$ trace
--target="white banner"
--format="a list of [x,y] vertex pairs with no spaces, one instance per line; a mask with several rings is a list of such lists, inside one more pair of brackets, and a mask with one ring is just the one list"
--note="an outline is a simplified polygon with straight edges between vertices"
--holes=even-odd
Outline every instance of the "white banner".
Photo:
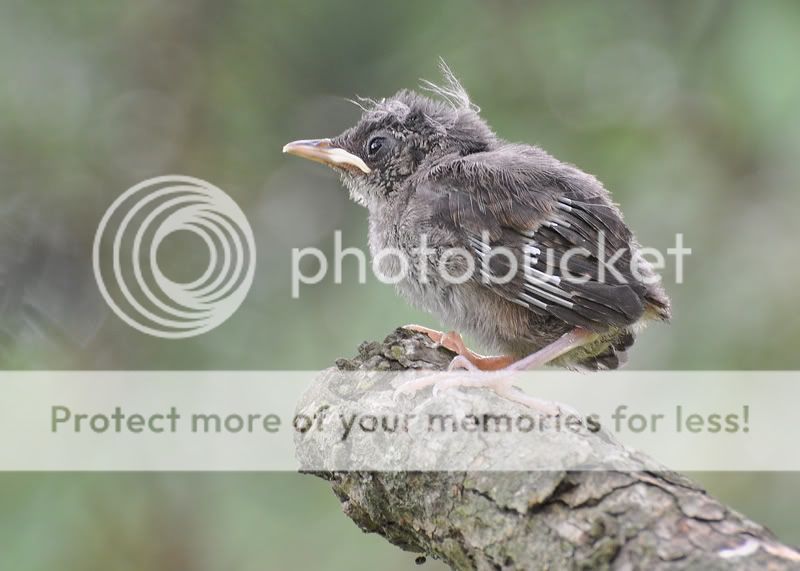
[[[69,471],[251,471],[312,469],[363,470],[505,470],[626,469],[667,467],[674,470],[800,471],[797,422],[800,397],[800,372],[687,371],[683,372],[627,371],[596,374],[539,371],[517,375],[512,383],[539,398],[567,404],[556,417],[547,411],[507,402],[479,388],[450,388],[432,397],[430,388],[421,389],[415,396],[394,395],[394,388],[408,377],[387,374],[337,373],[335,381],[321,380],[319,371],[192,372],[37,371],[0,373],[0,470]],[[631,451],[643,452],[658,464],[651,465]]]

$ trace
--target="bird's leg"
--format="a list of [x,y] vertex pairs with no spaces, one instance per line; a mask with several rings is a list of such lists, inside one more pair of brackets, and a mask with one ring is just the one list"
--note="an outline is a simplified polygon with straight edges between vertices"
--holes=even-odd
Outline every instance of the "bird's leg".
[[451,362],[451,367],[456,364],[457,368],[466,369],[475,374],[467,377],[464,372],[449,367],[448,371],[435,373],[403,382],[395,391],[395,398],[403,394],[413,394],[429,386],[433,387],[432,391],[435,398],[442,390],[458,387],[488,388],[500,396],[507,399],[524,405],[543,414],[557,416],[560,412],[559,407],[553,402],[533,397],[512,385],[512,376],[502,371],[481,371],[463,356],[459,355]]
[[[557,340],[524,358],[509,364],[501,370],[505,371],[514,372],[530,370],[542,367],[561,356],[596,339],[598,335],[582,328],[578,327],[563,335]],[[465,361],[456,357],[449,366],[450,370],[459,369],[474,370],[474,368],[466,365]]]
[[[463,354],[456,356],[450,364],[446,373],[440,373],[408,381],[397,389],[396,394],[413,393],[425,387],[433,385],[434,397],[442,390],[457,387],[479,387],[491,389],[502,397],[522,404],[546,414],[559,414],[559,407],[554,403],[530,396],[512,385],[512,375],[508,374],[532,369],[540,367],[567,353],[596,339],[596,334],[581,328],[575,328],[549,345],[522,359],[492,371],[482,370]],[[470,377],[453,373],[458,370],[465,370],[476,374]]]
[[457,356],[451,363],[449,368],[453,368],[453,365],[459,357],[467,361],[475,368],[485,371],[491,371],[503,369],[508,366],[514,363],[514,357],[510,355],[484,356],[477,353],[469,349],[465,344],[460,334],[455,331],[443,332],[428,328],[420,325],[411,324],[403,327],[403,329],[418,332],[425,334],[437,344],[457,354]]

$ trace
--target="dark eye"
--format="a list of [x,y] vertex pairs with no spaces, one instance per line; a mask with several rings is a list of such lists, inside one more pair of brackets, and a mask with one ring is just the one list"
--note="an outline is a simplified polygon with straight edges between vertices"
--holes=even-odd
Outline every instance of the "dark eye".
[[386,141],[386,138],[382,136],[376,136],[369,140],[367,147],[368,152],[369,156],[374,156],[383,148]]

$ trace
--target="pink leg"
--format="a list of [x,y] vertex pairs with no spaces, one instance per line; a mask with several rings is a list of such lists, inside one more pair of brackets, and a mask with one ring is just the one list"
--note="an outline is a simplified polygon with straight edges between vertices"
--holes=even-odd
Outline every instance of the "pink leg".
[[471,366],[479,370],[489,371],[500,370],[505,368],[514,362],[514,357],[510,355],[505,355],[487,356],[481,355],[467,348],[460,334],[454,331],[447,332],[447,333],[431,329],[420,325],[410,324],[403,327],[405,329],[425,334],[436,343],[457,354],[457,357],[451,363],[449,368],[453,368],[456,359],[468,361]]
[[[396,396],[403,393],[413,393],[427,386],[433,386],[434,396],[442,390],[457,387],[481,387],[493,390],[500,396],[526,405],[533,409],[550,414],[558,410],[557,405],[530,396],[511,385],[511,377],[502,373],[510,373],[524,371],[541,367],[572,350],[587,344],[596,338],[596,334],[581,328],[576,328],[542,349],[495,372],[485,372],[481,374],[478,366],[462,354],[455,357],[448,368],[448,372],[435,374],[405,382],[396,392]],[[479,376],[466,377],[452,374],[459,369],[473,372]]]
[[[503,372],[507,371],[516,372],[530,370],[542,367],[557,358],[596,339],[596,334],[581,328],[575,328],[547,346],[524,358],[507,365],[499,370]],[[447,370],[456,370],[460,369],[473,371],[477,369],[469,360],[459,354],[450,364]]]
[[557,340],[536,352],[508,366],[503,370],[514,371],[524,371],[539,368],[559,357],[596,339],[596,334],[581,328],[576,328],[565,334]]

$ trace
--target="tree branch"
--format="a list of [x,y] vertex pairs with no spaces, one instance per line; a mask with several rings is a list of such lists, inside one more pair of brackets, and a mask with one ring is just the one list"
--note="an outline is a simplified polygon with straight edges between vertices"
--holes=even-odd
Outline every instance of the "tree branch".
[[[715,500],[693,482],[618,444],[612,437],[593,438],[567,433],[552,441],[537,442],[532,454],[552,454],[588,444],[599,455],[615,454],[632,461],[633,471],[566,471],[492,472],[479,470],[411,472],[336,471],[343,455],[352,460],[354,455],[375,453],[397,455],[399,444],[373,439],[354,440],[345,448],[338,436],[328,431],[310,431],[296,438],[298,459],[312,473],[330,482],[346,513],[363,531],[377,533],[404,550],[426,554],[459,569],[800,569],[800,552],[779,543],[772,533]],[[356,405],[368,410],[419,411],[436,400],[427,389],[412,399],[393,400],[391,387],[380,386],[369,374],[354,384],[352,374],[343,375],[342,371],[400,371],[408,369],[444,369],[453,354],[434,345],[427,337],[398,329],[382,343],[364,343],[354,359],[341,359],[306,392],[297,411],[312,416],[326,403],[328,415],[344,414]],[[472,407],[486,404],[518,412],[520,405],[499,399],[487,390],[463,390],[448,400],[448,405]],[[485,447],[479,451],[465,450],[467,458],[479,458],[472,465],[493,465],[511,451]],[[386,447],[370,451],[367,446]],[[320,471],[320,465],[335,467]]]

